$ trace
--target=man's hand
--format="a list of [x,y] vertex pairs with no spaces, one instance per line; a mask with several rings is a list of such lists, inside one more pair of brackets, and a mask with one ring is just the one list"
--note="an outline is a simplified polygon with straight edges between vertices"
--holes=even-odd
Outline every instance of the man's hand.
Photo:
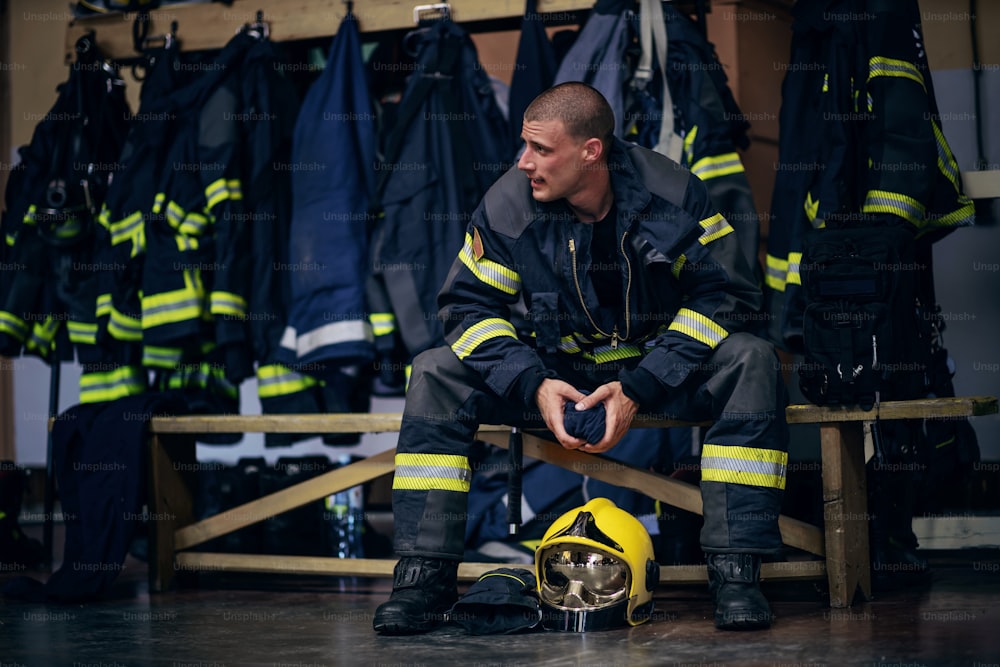
[[588,409],[602,402],[605,404],[606,416],[606,428],[604,438],[599,442],[585,445],[581,450],[591,453],[601,453],[609,450],[616,445],[629,429],[638,409],[638,404],[625,395],[619,381],[614,381],[600,386],[592,393],[577,401],[576,409],[581,410]]
[[578,402],[587,397],[571,385],[561,380],[546,378],[539,387],[535,395],[536,403],[547,426],[564,448],[569,449],[578,449],[587,444],[585,440],[571,436],[565,431],[563,419],[564,405],[566,401]]

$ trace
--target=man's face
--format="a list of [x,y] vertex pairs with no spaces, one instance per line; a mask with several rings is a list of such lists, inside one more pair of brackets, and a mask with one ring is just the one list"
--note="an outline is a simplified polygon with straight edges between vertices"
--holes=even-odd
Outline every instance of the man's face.
[[585,142],[579,141],[567,134],[563,122],[558,120],[547,121],[524,121],[521,136],[526,146],[516,165],[531,179],[532,194],[535,200],[543,202],[550,202],[565,198],[571,200],[582,187],[584,181],[581,171],[587,151]]

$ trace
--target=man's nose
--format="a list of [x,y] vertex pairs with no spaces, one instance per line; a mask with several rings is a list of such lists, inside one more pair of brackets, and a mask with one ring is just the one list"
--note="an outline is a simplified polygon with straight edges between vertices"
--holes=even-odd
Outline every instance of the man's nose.
[[533,160],[531,156],[530,149],[526,148],[524,150],[518,159],[517,166],[520,170],[527,171],[534,168]]

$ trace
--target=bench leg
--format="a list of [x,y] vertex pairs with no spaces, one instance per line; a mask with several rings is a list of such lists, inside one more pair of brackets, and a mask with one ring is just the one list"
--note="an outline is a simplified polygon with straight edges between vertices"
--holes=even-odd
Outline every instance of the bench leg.
[[851,606],[858,588],[866,599],[871,599],[871,575],[869,557],[868,519],[862,422],[821,424],[821,438],[826,558],[831,607],[839,608]]
[[194,439],[187,436],[166,436],[153,434],[150,441],[149,476],[149,508],[151,515],[149,561],[148,565],[149,589],[151,593],[168,591],[173,585],[176,576],[174,535],[177,529],[194,522],[194,503],[197,465]]

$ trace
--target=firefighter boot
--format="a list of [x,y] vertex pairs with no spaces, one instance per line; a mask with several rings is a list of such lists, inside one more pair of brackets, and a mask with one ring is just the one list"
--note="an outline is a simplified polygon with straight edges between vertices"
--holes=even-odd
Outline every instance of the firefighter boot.
[[717,628],[733,630],[766,628],[771,625],[772,617],[769,606],[759,587],[761,562],[759,556],[748,554],[722,554],[714,553],[707,555],[709,586],[716,606],[714,620]]
[[393,590],[389,600],[378,607],[374,615],[373,626],[376,632],[389,635],[404,635],[425,633],[443,623],[446,611],[457,601],[457,577],[458,561],[417,557],[403,557],[396,565],[394,571]]

